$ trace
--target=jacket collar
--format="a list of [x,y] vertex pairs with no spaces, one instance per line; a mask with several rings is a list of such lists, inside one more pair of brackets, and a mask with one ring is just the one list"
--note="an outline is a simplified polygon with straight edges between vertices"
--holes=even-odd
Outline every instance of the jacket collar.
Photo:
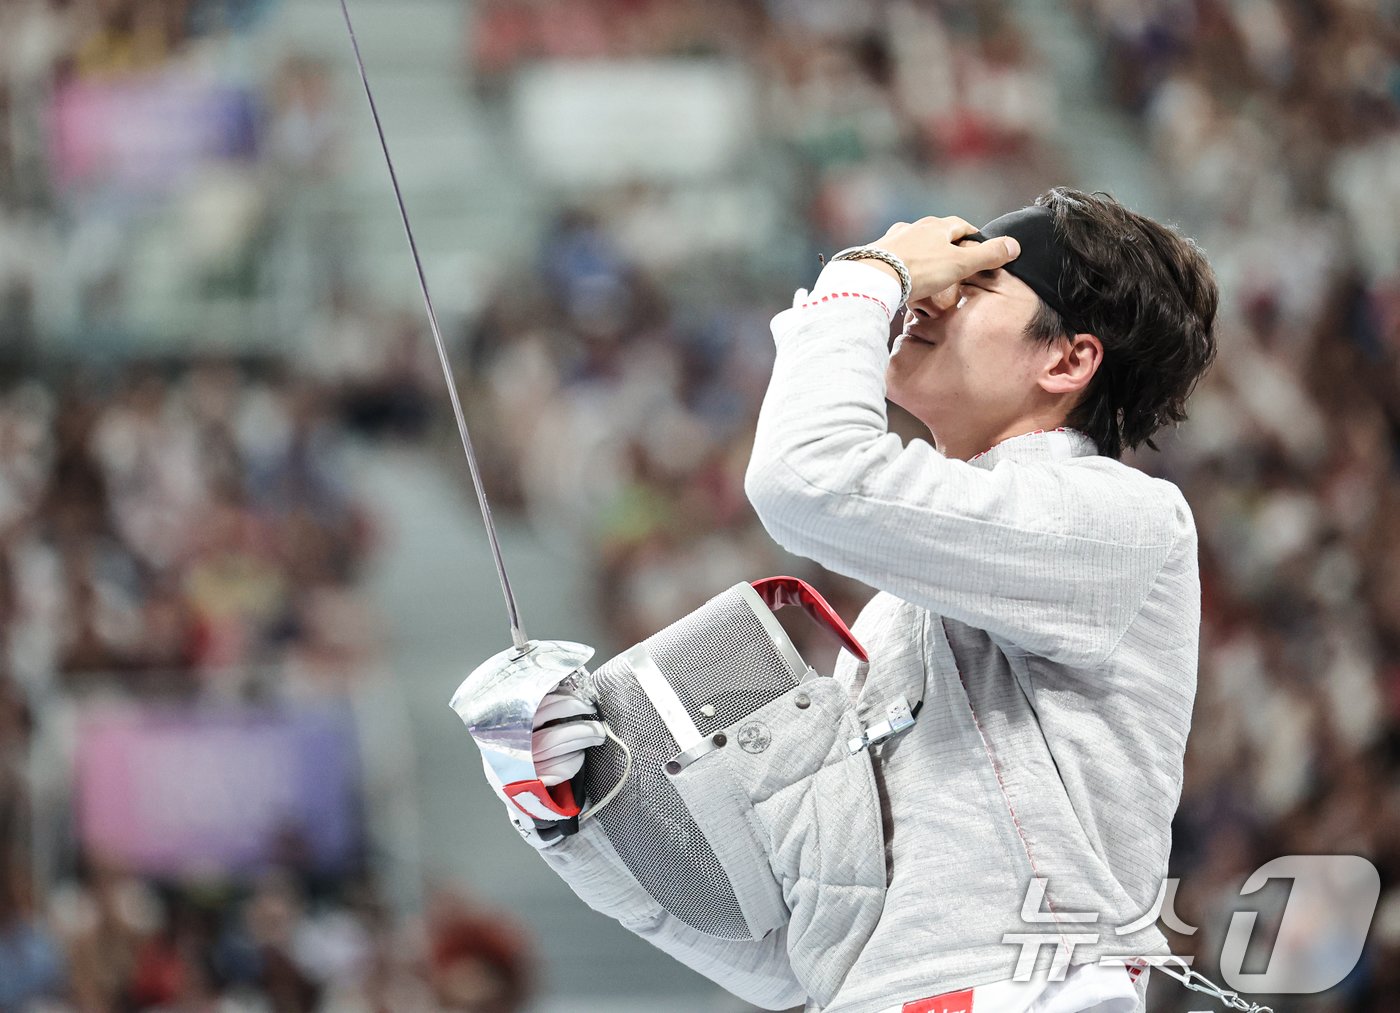
[[1038,430],[1006,439],[987,450],[969,459],[968,463],[980,468],[990,470],[1004,459],[1024,463],[1065,460],[1070,458],[1096,455],[1098,451],[1093,440],[1080,431],[1066,428],[1052,430]]

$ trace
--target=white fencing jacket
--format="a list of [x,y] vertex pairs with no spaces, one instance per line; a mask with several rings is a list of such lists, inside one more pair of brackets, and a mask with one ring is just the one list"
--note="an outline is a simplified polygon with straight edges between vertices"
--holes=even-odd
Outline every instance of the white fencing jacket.
[[[989,1012],[1120,1013],[1142,1008],[1147,978],[1098,961],[1163,954],[1167,947],[1150,914],[1166,872],[1195,686],[1200,601],[1194,521],[1177,488],[1096,453],[1092,441],[1077,432],[1034,433],[1007,440],[969,462],[946,459],[925,442],[904,443],[888,431],[885,410],[887,334],[899,293],[892,279],[868,265],[845,262],[827,266],[813,291],[773,319],[777,358],[758,426],[745,488],[767,530],[783,547],[879,589],[854,626],[872,661],[861,665],[844,653],[836,674],[871,721],[899,693],[924,700],[916,726],[877,749],[875,764],[882,798],[889,885],[878,924],[826,1012],[885,1013],[924,998],[984,986]],[[594,905],[732,991],[768,1009],[796,1005],[807,998],[787,963],[784,931],[752,944],[713,940],[681,925],[638,891],[587,880],[606,839],[594,826],[543,856]],[[1022,949],[1005,935],[1041,934],[1040,980],[1018,987],[1009,983]],[[1071,949],[1071,973],[1061,982],[1043,980],[1057,944]],[[1047,884],[1038,912],[1028,924],[1021,910],[1033,877]]]

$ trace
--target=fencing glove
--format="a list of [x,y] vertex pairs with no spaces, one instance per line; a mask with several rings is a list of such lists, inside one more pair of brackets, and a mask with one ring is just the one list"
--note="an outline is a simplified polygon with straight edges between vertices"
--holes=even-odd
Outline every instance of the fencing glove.
[[[582,768],[587,748],[602,744],[607,736],[593,704],[575,693],[564,689],[556,689],[545,697],[535,715],[532,737],[532,755],[537,774],[544,785],[552,787],[575,777]],[[483,760],[486,776],[493,789],[506,805],[511,820],[523,837],[538,850],[556,844],[565,836],[558,825],[533,820],[522,813],[506,794],[499,778],[490,765]]]
[[541,781],[549,787],[577,776],[585,759],[584,749],[604,743],[606,737],[602,722],[598,720],[595,705],[570,691],[557,689],[545,697],[535,715],[532,742],[533,760]]

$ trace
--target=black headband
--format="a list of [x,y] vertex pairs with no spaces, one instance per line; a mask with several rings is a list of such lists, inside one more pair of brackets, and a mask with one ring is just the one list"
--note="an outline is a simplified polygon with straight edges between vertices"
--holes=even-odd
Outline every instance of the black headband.
[[1006,236],[1014,237],[1021,245],[1021,253],[1017,258],[1004,265],[1005,270],[1025,283],[1076,332],[1082,330],[1062,294],[1062,284],[1066,258],[1065,250],[1055,233],[1051,211],[1043,206],[1029,206],[994,219],[968,238],[980,241]]

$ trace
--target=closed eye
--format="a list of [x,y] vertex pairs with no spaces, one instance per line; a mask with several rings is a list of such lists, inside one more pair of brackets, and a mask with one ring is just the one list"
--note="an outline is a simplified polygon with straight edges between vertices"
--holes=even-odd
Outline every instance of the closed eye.
[[991,292],[997,291],[996,281],[997,277],[997,271],[982,272],[967,279],[962,283],[964,287]]

